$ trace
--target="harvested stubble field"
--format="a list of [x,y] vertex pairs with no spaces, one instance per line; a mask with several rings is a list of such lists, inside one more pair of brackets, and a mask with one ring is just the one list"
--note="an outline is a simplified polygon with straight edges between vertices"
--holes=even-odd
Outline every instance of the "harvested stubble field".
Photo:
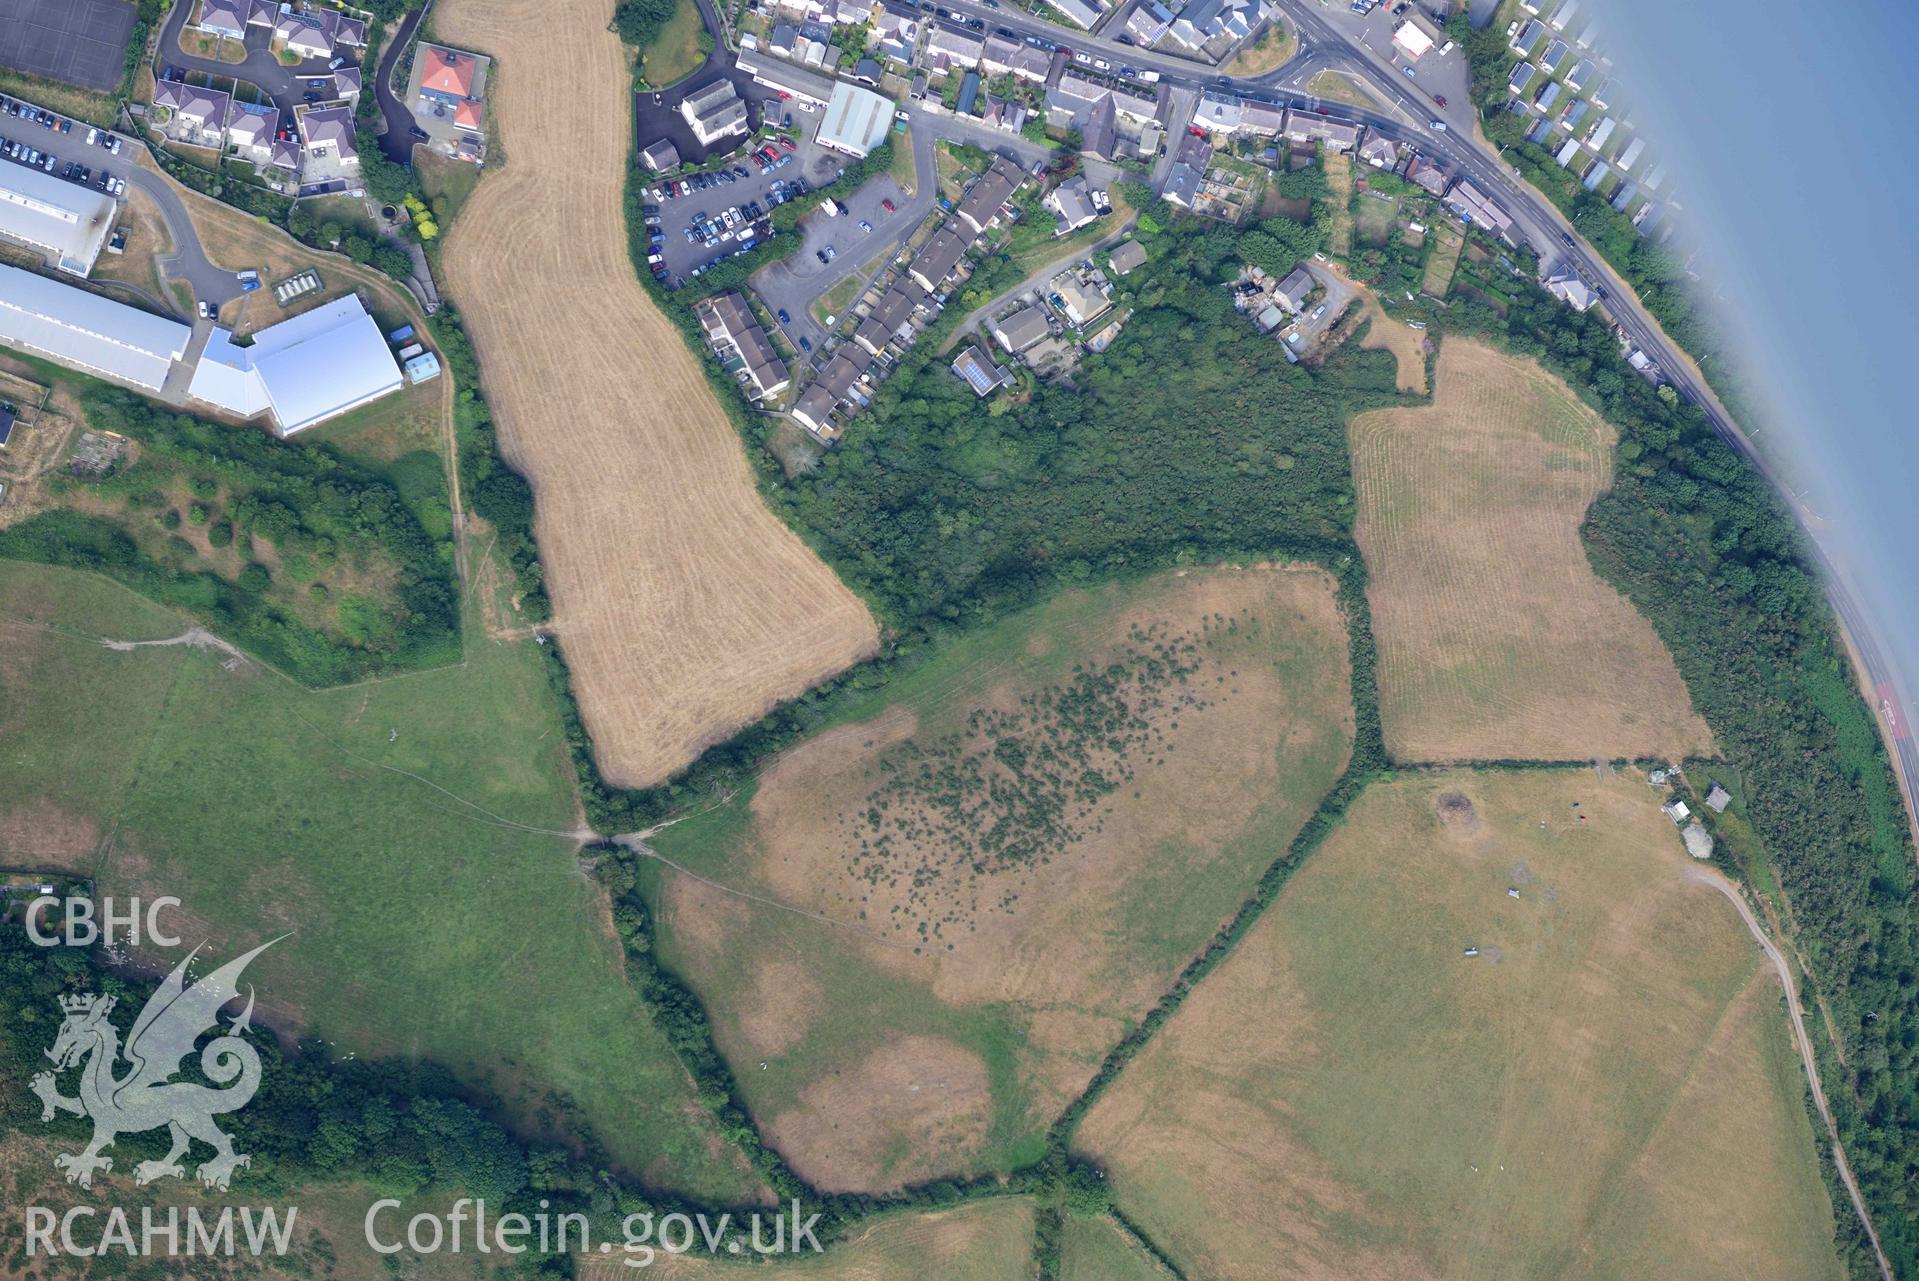
[[1453,337],[1440,350],[1435,401],[1430,406],[1369,412],[1355,419],[1349,432],[1357,495],[1356,535],[1368,565],[1384,730],[1389,749],[1401,759],[1438,760],[1663,755],[1677,759],[1709,747],[1710,738],[1665,647],[1645,619],[1589,566],[1577,532],[1588,506],[1610,483],[1614,430],[1537,364]]
[[[870,1221],[819,1256],[806,1253],[777,1263],[776,1275],[821,1281],[1025,1281],[1032,1275],[1033,1205],[1026,1198],[1003,1198],[932,1213],[903,1213]],[[626,1265],[619,1253],[582,1259],[580,1272],[589,1281],[618,1281],[638,1276],[674,1281],[709,1281],[755,1274],[734,1259],[709,1257],[697,1251],[680,1255],[659,1255],[643,1270]],[[773,1228],[766,1226],[762,1240],[770,1238]]]
[[759,498],[742,443],[682,339],[644,292],[627,257],[621,198],[630,145],[630,67],[618,38],[608,31],[609,0],[452,0],[434,12],[440,39],[511,59],[489,106],[513,161],[481,184],[448,234],[443,261],[450,292],[473,338],[504,447],[536,491],[538,535],[556,622],[602,773],[617,785],[656,783],[744,723],[870,653],[878,642],[875,624],[863,606]]
[[753,1109],[772,1140],[802,1174],[827,1189],[882,1190],[950,1174],[1004,1168],[1039,1155],[1040,1133],[1284,848],[1345,764],[1352,733],[1346,639],[1329,578],[1317,570],[1265,567],[1188,572],[1068,594],[964,640],[773,762],[752,794],[658,835],[658,852],[706,880],[662,872],[661,955],[698,989]]
[[1223,1278],[1641,1277],[1835,1279],[1832,1217],[1777,983],[1730,903],[1685,875],[1691,866],[1655,792],[1625,773],[1601,783],[1586,769],[1406,777],[1371,788],[1225,964],[1210,976],[1090,1113],[1077,1142],[1109,1168],[1118,1202],[1190,1275]]

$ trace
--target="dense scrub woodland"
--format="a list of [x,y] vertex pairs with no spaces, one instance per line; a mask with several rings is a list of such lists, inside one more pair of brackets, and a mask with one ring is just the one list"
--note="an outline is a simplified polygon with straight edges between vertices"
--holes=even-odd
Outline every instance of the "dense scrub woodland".
[[[1849,1157],[1865,1193],[1886,1251],[1903,1277],[1919,1271],[1919,946],[1912,848],[1895,781],[1871,713],[1859,695],[1827,601],[1795,522],[1768,483],[1713,432],[1702,412],[1648,386],[1618,360],[1617,344],[1596,314],[1576,314],[1531,289],[1502,318],[1476,301],[1455,302],[1447,326],[1497,335],[1518,351],[1536,353],[1596,405],[1621,432],[1614,488],[1593,505],[1583,533],[1593,564],[1643,611],[1663,637],[1722,751],[1744,781],[1747,815],[1788,901],[1810,969],[1809,992],[1830,1012],[1841,1044],[1827,1047],[1823,1068]],[[1823,1036],[1826,1020],[1809,1016],[1809,1028]],[[1843,1223],[1849,1222],[1844,1195],[1834,1198]],[[1850,1243],[1858,1271],[1863,1238]]]
[[1234,312],[1224,287],[1242,261],[1231,231],[1194,225],[1155,237],[1150,274],[1128,278],[1136,311],[1119,340],[1101,357],[1088,361],[1075,387],[1051,386],[985,406],[923,343],[837,448],[788,492],[790,511],[838,569],[899,628],[976,620],[1048,586],[1159,563],[1271,552],[1314,558],[1351,546],[1352,488],[1344,428],[1350,414],[1393,400],[1393,361],[1382,353],[1343,352],[1318,371],[1289,364],[1281,348]]
[[[279,439],[177,414],[121,389],[92,383],[82,399],[89,424],[130,437],[132,450],[102,476],[58,476],[51,487],[61,505],[0,531],[0,556],[99,571],[160,602],[189,609],[225,637],[308,684],[326,684],[456,659],[459,626],[442,483],[426,485],[433,495],[413,505],[391,477],[323,443]],[[437,536],[428,532],[423,517],[441,525]]]

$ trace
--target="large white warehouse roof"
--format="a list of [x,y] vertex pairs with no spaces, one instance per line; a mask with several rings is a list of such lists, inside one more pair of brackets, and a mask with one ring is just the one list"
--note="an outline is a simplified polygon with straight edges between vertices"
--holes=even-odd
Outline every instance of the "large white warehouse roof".
[[85,277],[90,271],[115,220],[115,200],[103,193],[65,181],[24,165],[0,164],[0,235],[51,254],[58,268]]
[[378,327],[355,295],[349,295],[256,333],[248,346],[234,345],[227,330],[215,329],[189,387],[189,396],[245,418],[270,410],[279,434],[288,436],[402,387],[403,378]]
[[816,136],[816,141],[821,145],[863,158],[885,139],[894,119],[895,105],[892,100],[844,81],[838,81]]
[[44,355],[55,361],[156,391],[164,384],[170,365],[184,354],[192,331],[187,326],[14,267],[0,265],[0,341]]

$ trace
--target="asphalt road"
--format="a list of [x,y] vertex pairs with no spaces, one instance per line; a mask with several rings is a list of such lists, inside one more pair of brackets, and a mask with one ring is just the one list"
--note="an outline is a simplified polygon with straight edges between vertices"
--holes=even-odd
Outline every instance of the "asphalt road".
[[411,132],[416,125],[411,111],[391,89],[391,74],[398,59],[430,5],[406,14],[392,40],[388,44],[374,77],[375,99],[384,124],[380,137],[380,148],[389,160],[411,169],[413,147],[416,141]]

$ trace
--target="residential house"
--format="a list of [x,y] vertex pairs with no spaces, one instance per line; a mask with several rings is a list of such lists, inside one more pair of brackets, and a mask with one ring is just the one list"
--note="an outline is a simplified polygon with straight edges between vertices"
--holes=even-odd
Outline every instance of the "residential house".
[[1108,264],[1115,275],[1124,277],[1145,264],[1148,258],[1143,247],[1136,241],[1128,240],[1113,248],[1109,255]]
[[331,159],[334,168],[357,170],[359,166],[356,138],[356,127],[352,111],[344,106],[298,111],[300,131],[307,159]]
[[1174,161],[1161,192],[1162,198],[1180,207],[1191,208],[1197,195],[1214,151],[1212,144],[1203,137],[1186,133],[1181,135],[1174,156]]
[[977,68],[984,51],[984,42],[964,32],[940,25],[934,25],[927,40],[923,64],[930,73],[943,76],[955,69],[963,71]]
[[1229,44],[1246,39],[1273,17],[1275,7],[1271,0],[1191,0],[1169,26],[1168,33],[1174,40],[1192,50],[1199,51],[1214,39]]
[[1297,265],[1274,289],[1274,296],[1277,302],[1291,312],[1298,313],[1303,311],[1307,299],[1317,286],[1317,282],[1303,265]]
[[1097,193],[1092,191],[1083,172],[1063,182],[1047,195],[1044,204],[1056,214],[1056,235],[1065,235],[1096,220],[1101,212],[1096,201]]
[[900,341],[911,332],[910,325],[919,308],[926,303],[926,293],[911,279],[902,278],[889,288],[855,332],[853,339],[874,356],[880,355],[889,344]]
[[1522,61],[1514,66],[1508,81],[1508,92],[1515,94],[1523,94],[1536,73],[1536,68],[1529,62]]
[[998,98],[989,94],[981,118],[983,124],[1013,133],[1021,133],[1029,113],[1024,104],[1016,100]]
[[1610,109],[1610,100],[1616,87],[1616,81],[1609,77],[1588,95],[1593,104],[1603,110]]
[[1563,168],[1569,168],[1574,158],[1580,154],[1580,144],[1575,140],[1567,140],[1559,149],[1555,157],[1556,162]]
[[1096,4],[1090,3],[1086,0],[1051,0],[1052,7],[1083,30],[1091,30],[1102,18],[1104,10]]
[[229,93],[170,80],[157,83],[153,105],[167,109],[170,113],[164,127],[169,137],[188,144],[217,149],[224,147],[226,122],[231,111],[232,101]]
[[[1634,138],[1617,157],[1616,164],[1621,171],[1630,171],[1645,150],[1645,143],[1643,138]],[[1657,190],[1657,183],[1664,176],[1656,171],[1646,184],[1649,189]]]
[[1596,152],[1602,150],[1616,128],[1616,121],[1608,115],[1589,131],[1586,141],[1586,145]]
[[1593,163],[1582,179],[1582,185],[1586,191],[1595,191],[1611,172],[1610,166],[1603,160],[1598,160]]
[[1573,99],[1559,115],[1559,127],[1570,132],[1577,128],[1590,108],[1584,99]]
[[748,128],[747,108],[731,80],[722,78],[687,96],[681,101],[679,111],[702,146],[710,146],[721,139],[736,134],[745,134]]
[[1084,278],[1079,270],[1070,270],[1055,277],[1050,283],[1053,301],[1070,324],[1077,328],[1082,327],[1109,309],[1113,305],[1103,288],[1104,280],[1096,271],[1090,273],[1090,279]]
[[1293,141],[1313,141],[1336,151],[1342,152],[1354,149],[1359,143],[1362,127],[1354,122],[1312,112],[1289,110],[1286,117],[1286,136]]
[[295,173],[299,170],[301,157],[300,144],[292,139],[276,139],[272,143],[267,164],[273,167]]
[[1568,0],[1565,4],[1556,10],[1549,19],[1550,26],[1556,31],[1565,31],[1581,8],[1581,0]]
[[1020,50],[1031,48],[1023,42],[992,34],[983,42],[980,69],[989,76],[1011,75],[1015,58]]
[[938,230],[924,245],[909,266],[909,274],[929,293],[938,293],[948,279],[954,274],[964,257],[971,241],[954,230],[950,223]]
[[1157,42],[1166,32],[1173,21],[1173,15],[1160,0],[1140,0],[1129,14],[1123,27],[1123,34],[1142,47],[1149,47]]
[[1546,51],[1539,59],[1540,66],[1548,74],[1555,74],[1570,53],[1570,47],[1564,40],[1554,39]]
[[306,59],[330,59],[335,56],[337,35],[342,15],[335,10],[325,9],[310,11],[286,9],[279,13],[273,27],[271,42]]
[[1711,781],[1704,804],[1715,813],[1723,813],[1732,800],[1731,794],[1718,781]]
[[903,63],[910,63],[920,35],[920,20],[918,11],[890,5],[882,5],[873,21],[878,50],[884,58]]
[[201,0],[200,14],[195,26],[200,30],[210,34],[238,39],[244,38],[249,6],[247,0]]
[[1564,79],[1569,89],[1578,91],[1584,88],[1597,68],[1591,59],[1581,59],[1566,75]]
[[1024,182],[1025,175],[1018,165],[1003,157],[995,157],[988,169],[973,181],[954,210],[953,221],[969,230],[972,236],[977,237],[999,222],[1005,204]]
[[271,28],[277,20],[279,9],[279,0],[250,0],[247,13],[247,25]]
[[1242,112],[1241,101],[1237,97],[1214,90],[1202,93],[1193,118],[1194,125],[1221,136],[1230,136],[1238,131]]
[[1562,86],[1557,82],[1548,81],[1542,88],[1534,104],[1543,113],[1551,113],[1562,92]]
[[226,144],[241,158],[257,165],[269,164],[281,114],[276,107],[233,101],[230,106],[225,123]]
[[675,146],[670,139],[661,138],[640,151],[639,156],[640,163],[653,172],[663,174],[678,168],[681,163],[681,158]]
[[759,401],[784,389],[792,382],[787,367],[774,350],[763,328],[739,292],[728,292],[695,304],[695,310],[709,345],[720,360],[748,390],[751,399]]
[[1239,132],[1250,136],[1276,137],[1285,131],[1285,112],[1283,108],[1262,101],[1245,100],[1240,104],[1239,121]]
[[858,60],[852,75],[852,79],[869,86],[878,86],[884,74],[884,69],[878,60],[868,57]]
[[333,71],[334,89],[334,96],[338,99],[351,102],[357,99],[362,90],[363,84],[362,70],[357,66],[345,65]]
[[955,359],[951,366],[955,374],[968,383],[979,397],[985,397],[1001,386],[1010,384],[1012,380],[1008,371],[995,365],[987,359],[976,344],[967,344]]
[[1442,199],[1445,206],[1466,222],[1485,227],[1498,236],[1504,236],[1513,223],[1511,217],[1467,179],[1459,179]]
[[1444,194],[1447,178],[1446,174],[1428,158],[1422,155],[1416,155],[1408,165],[1404,175],[1407,180],[1416,184],[1436,197]]
[[1529,20],[1511,42],[1510,47],[1525,57],[1548,33],[1544,25],[1536,20]]
[[988,321],[989,333],[1000,346],[1011,354],[1019,354],[1051,334],[1051,322],[1045,309],[1037,304],[1028,304],[996,320]]
[[1373,167],[1388,170],[1395,169],[1399,162],[1399,149],[1397,144],[1388,138],[1374,134],[1359,149],[1359,157]]

